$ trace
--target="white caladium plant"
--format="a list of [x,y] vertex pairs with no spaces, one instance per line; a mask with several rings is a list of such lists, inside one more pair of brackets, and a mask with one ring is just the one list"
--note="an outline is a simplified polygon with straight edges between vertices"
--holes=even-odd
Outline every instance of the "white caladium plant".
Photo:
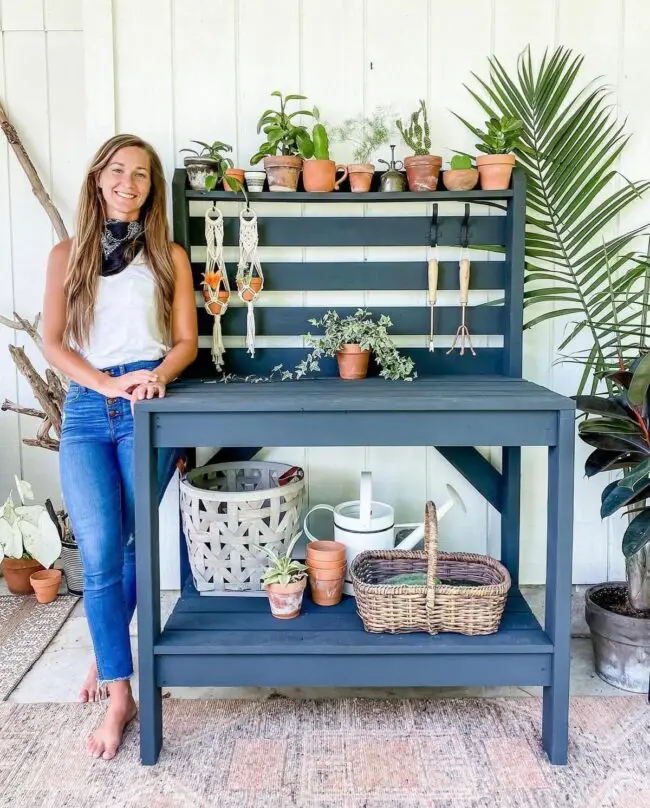
[[0,561],[5,556],[18,559],[27,554],[48,569],[61,554],[61,543],[58,530],[44,506],[40,505],[26,505],[25,501],[34,499],[31,485],[15,476],[16,487],[21,504],[15,507],[11,494],[0,508]]

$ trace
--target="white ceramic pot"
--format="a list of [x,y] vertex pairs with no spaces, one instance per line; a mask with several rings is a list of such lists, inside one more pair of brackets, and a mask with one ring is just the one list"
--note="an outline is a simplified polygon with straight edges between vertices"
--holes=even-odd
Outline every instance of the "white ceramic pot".
[[266,178],[266,171],[252,170],[250,171],[245,171],[245,177],[247,189],[250,192],[263,192],[264,183]]

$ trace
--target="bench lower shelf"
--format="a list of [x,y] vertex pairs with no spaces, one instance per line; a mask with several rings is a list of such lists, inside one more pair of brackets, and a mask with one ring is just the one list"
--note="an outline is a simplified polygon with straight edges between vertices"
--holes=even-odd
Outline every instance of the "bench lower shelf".
[[157,686],[366,686],[370,687],[429,686],[550,685],[553,645],[517,588],[510,592],[499,633],[469,638],[459,634],[372,634],[364,631],[354,598],[346,597],[336,607],[321,607],[313,603],[306,592],[300,617],[286,622],[272,617],[266,598],[200,597],[190,582],[185,588],[154,647]]

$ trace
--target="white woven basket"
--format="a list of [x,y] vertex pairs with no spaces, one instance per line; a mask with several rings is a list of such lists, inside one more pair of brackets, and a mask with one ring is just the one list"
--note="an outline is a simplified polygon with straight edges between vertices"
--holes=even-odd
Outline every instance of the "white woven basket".
[[300,529],[305,480],[299,479],[279,488],[277,479],[292,467],[284,464],[254,460],[209,465],[188,472],[180,481],[180,498],[182,522],[195,588],[203,595],[237,592],[261,593],[261,577],[268,564],[267,557],[253,546],[258,545],[282,553]]

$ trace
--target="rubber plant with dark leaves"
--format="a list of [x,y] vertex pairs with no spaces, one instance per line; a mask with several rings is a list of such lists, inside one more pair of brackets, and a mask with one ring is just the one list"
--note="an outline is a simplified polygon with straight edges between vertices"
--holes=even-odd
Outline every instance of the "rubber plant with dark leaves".
[[622,548],[626,563],[627,588],[629,605],[637,611],[650,611],[650,508],[647,503],[650,498],[650,423],[648,390],[650,386],[650,352],[636,360],[630,368],[608,374],[611,392],[606,396],[580,395],[575,398],[578,409],[590,416],[579,424],[579,436],[594,449],[585,462],[585,472],[588,477],[604,472],[622,469],[622,476],[604,487],[601,497],[601,517],[605,518],[621,510],[631,518],[623,535]]

